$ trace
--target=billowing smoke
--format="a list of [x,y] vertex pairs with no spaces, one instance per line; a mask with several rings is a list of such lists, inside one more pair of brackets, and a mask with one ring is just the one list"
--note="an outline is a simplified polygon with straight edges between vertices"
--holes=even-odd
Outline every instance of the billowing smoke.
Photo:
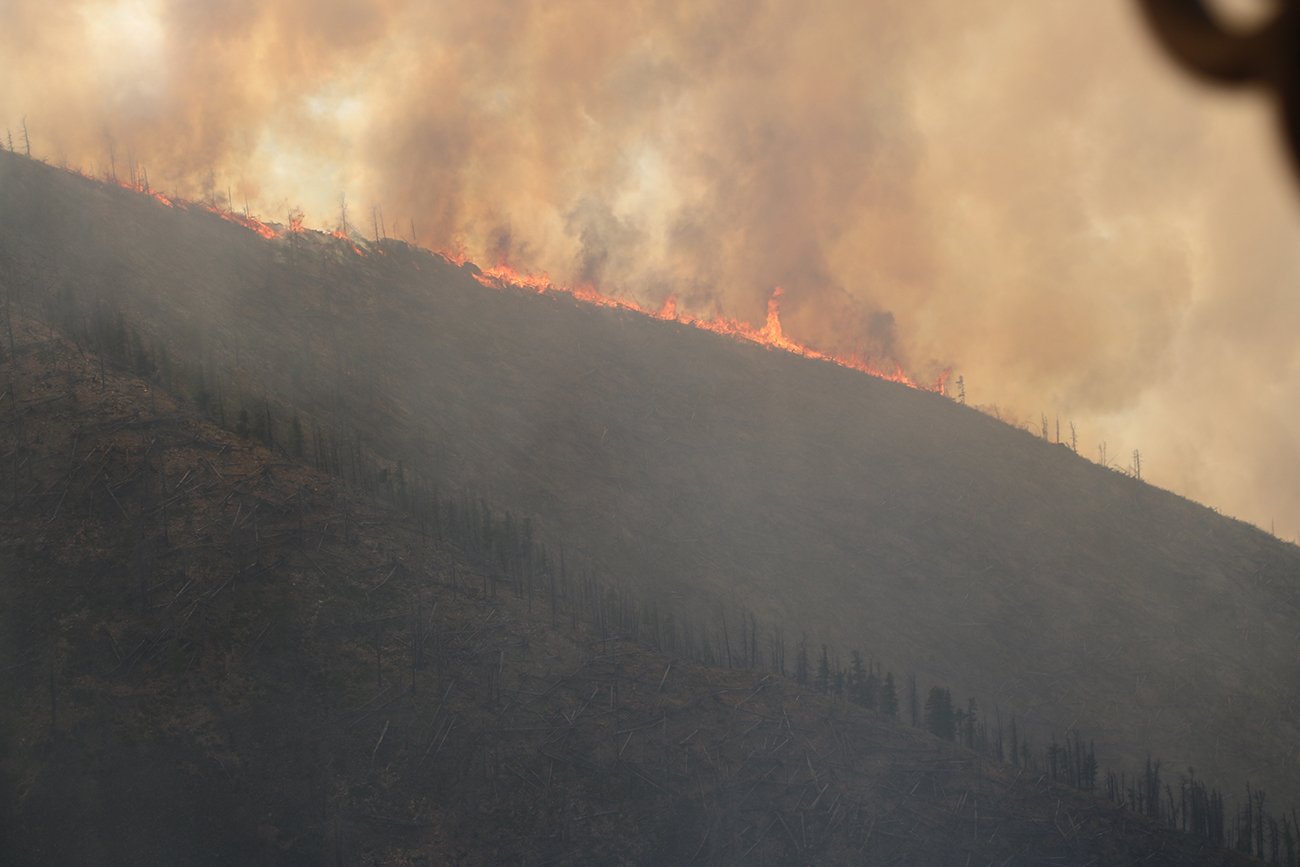
[[654,308],[671,294],[682,311],[762,322],[772,287],[782,286],[785,332],[814,346],[869,355],[925,378],[952,364],[972,399],[1017,422],[1048,416],[1077,424],[1081,451],[1095,457],[1101,440],[1120,466],[1140,447],[1146,477],[1291,536],[1300,531],[1300,411],[1289,398],[1300,371],[1297,197],[1262,101],[1208,95],[1164,62],[1125,0],[1101,3],[914,0],[808,3],[689,0],[436,3],[410,0],[231,0],[5,0],[0,38],[0,116],[22,149],[20,122],[25,115],[35,156],[100,174],[147,170],[154,186],[188,196],[228,197],[274,221],[301,204],[311,225],[334,227],[346,191],[353,224],[368,235],[379,207],[389,234],[625,295]]

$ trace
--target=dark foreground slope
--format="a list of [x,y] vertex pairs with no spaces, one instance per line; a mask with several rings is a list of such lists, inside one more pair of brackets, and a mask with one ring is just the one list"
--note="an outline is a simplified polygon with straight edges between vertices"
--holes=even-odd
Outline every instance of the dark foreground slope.
[[0,671],[0,860],[7,864],[887,863],[938,864],[1140,863],[1175,865],[1248,863],[1079,793],[985,759],[848,704],[808,693],[781,676],[706,668],[573,626],[572,609],[491,590],[436,529],[347,492],[335,482],[212,427],[143,382],[102,366],[53,333],[19,320],[15,353],[0,366]]
[[176,355],[199,360],[228,388],[262,389],[324,425],[365,430],[365,445],[451,487],[463,483],[535,521],[544,536],[601,569],[729,617],[743,605],[796,639],[802,631],[840,648],[861,647],[892,664],[1031,717],[1045,728],[1083,727],[1107,762],[1140,761],[1146,749],[1238,792],[1248,777],[1285,803],[1297,800],[1300,680],[1300,551],[1244,524],[1100,467],[943,398],[685,328],[552,297],[486,290],[464,269],[395,242],[357,256],[349,244],[312,234],[271,242],[204,212],[171,210],[147,198],[0,153],[0,252],[26,307],[65,295],[74,309],[107,302]]

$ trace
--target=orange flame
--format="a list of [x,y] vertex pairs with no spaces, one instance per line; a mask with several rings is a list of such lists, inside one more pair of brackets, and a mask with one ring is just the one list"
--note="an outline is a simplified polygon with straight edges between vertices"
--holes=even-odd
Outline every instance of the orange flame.
[[[474,273],[474,278],[485,287],[496,289],[515,288],[542,294],[551,293],[566,294],[581,302],[606,308],[626,310],[655,319],[677,323],[811,359],[827,362],[912,388],[946,394],[951,369],[943,370],[931,386],[920,385],[895,362],[892,370],[879,368],[864,356],[857,354],[837,354],[816,349],[785,335],[780,318],[780,304],[784,291],[776,286],[768,300],[766,320],[761,328],[738,320],[721,317],[702,319],[678,311],[676,297],[669,295],[658,310],[651,310],[632,300],[606,294],[588,284],[569,286],[554,283],[546,273],[537,274],[520,272],[502,260],[498,265]],[[208,210],[229,221],[255,232],[266,240],[274,240],[284,236],[281,231],[252,217],[206,205]],[[148,195],[169,207],[188,206],[184,201],[175,202],[141,184],[118,181],[119,186]],[[438,251],[438,255],[451,264],[462,266],[470,261],[463,246],[459,244],[454,251]],[[343,231],[335,230],[328,234],[347,243],[356,255],[364,257],[366,253]],[[301,213],[290,216],[289,233],[304,232]]]
[[448,262],[459,267],[464,265],[469,261],[467,253],[463,245],[457,244],[454,250],[448,251],[439,251],[438,254]]
[[675,295],[668,295],[660,309],[652,315],[659,320],[677,321],[676,299]]
[[357,256],[365,257],[365,252],[358,246],[351,239],[343,230],[335,230],[328,233],[333,237],[346,242]]
[[224,210],[218,207],[209,205],[207,210],[225,220],[250,230],[268,240],[273,240],[279,237],[281,233],[271,226],[260,221],[255,218],[229,210]]
[[132,182],[128,180],[118,180],[117,182],[120,187],[147,195],[164,205],[168,207],[176,207],[171,199],[152,189],[142,181]]
[[[879,368],[863,356],[834,354],[816,349],[786,336],[780,318],[780,302],[785,290],[776,286],[768,300],[766,321],[761,329],[741,321],[722,317],[700,319],[678,311],[675,296],[669,296],[658,310],[650,310],[631,300],[604,294],[590,285],[568,286],[555,284],[545,273],[539,274],[521,273],[504,262],[474,275],[479,283],[489,288],[502,289],[508,287],[529,290],[540,294],[551,293],[567,294],[582,302],[603,307],[628,310],[660,320],[671,321],[800,356],[827,362],[912,388],[946,394],[946,384],[950,371],[945,369],[931,386],[920,385],[896,363],[892,370]],[[456,261],[453,257],[443,253],[447,261]]]
[[[536,274],[520,273],[504,262],[474,275],[475,279],[483,285],[492,288],[501,288],[507,285],[531,290],[540,294],[557,289],[546,273]],[[464,263],[463,252],[457,252],[456,257],[460,259],[460,264]],[[456,258],[448,257],[450,261],[456,262]]]

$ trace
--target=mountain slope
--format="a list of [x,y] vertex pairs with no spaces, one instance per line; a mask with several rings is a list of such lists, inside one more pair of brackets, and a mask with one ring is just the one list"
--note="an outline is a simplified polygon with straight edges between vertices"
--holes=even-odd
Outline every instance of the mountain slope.
[[1237,790],[1250,778],[1284,801],[1297,801],[1300,700],[1300,551],[1246,525],[1103,468],[952,402],[832,366],[733,342],[682,326],[521,291],[487,291],[474,280],[475,271],[395,242],[354,252],[351,244],[310,233],[270,242],[203,211],[169,209],[146,197],[76,178],[6,154],[0,163],[0,250],[26,305],[70,294],[73,310],[108,302],[154,339],[239,387],[258,388],[319,420],[363,429],[366,447],[453,487],[463,483],[535,521],[542,535],[601,571],[725,617],[742,605],[795,638],[804,632],[843,648],[862,647],[896,665],[1030,717],[1045,730],[1081,726],[1111,761],[1138,763],[1147,749]]
[[437,531],[204,422],[143,381],[106,367],[40,326],[19,319],[15,354],[0,364],[5,496],[0,531],[0,682],[8,699],[0,720],[0,844],[8,863],[701,863],[871,860],[883,863],[1248,863],[1084,795],[955,747],[848,704],[806,692],[781,676],[706,668],[572,625],[522,595],[496,592]]

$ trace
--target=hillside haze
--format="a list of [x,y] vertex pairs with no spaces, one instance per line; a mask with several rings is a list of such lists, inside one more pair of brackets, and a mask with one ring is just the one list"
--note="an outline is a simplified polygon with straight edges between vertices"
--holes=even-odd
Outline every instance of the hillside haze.
[[927,683],[937,680],[1050,731],[1082,728],[1108,765],[1131,766],[1150,752],[1235,790],[1250,779],[1287,804],[1298,800],[1296,744],[1300,744],[1300,550],[1245,524],[1102,467],[941,396],[631,313],[585,306],[567,297],[483,288],[473,269],[396,242],[364,247],[313,233],[272,241],[199,209],[182,210],[7,154],[0,154],[0,263],[20,307],[66,292],[115,307],[143,333],[233,381],[252,385],[320,422],[365,430],[365,445],[452,490],[463,485],[534,521],[540,535],[602,574],[617,575],[648,594],[684,600],[721,621],[746,609],[783,630],[789,659],[801,634],[842,651],[858,647]]
[[[500,546],[510,517],[487,529],[449,500],[392,507],[236,432],[219,429],[169,392],[25,316],[6,319],[0,420],[0,627],[0,852],[6,865],[87,864],[787,864],[791,863],[1244,865],[1258,862],[1022,767],[1014,767],[772,672],[707,665],[618,637],[636,619],[626,595],[537,570],[519,536]],[[498,581],[503,563],[516,580]]]

